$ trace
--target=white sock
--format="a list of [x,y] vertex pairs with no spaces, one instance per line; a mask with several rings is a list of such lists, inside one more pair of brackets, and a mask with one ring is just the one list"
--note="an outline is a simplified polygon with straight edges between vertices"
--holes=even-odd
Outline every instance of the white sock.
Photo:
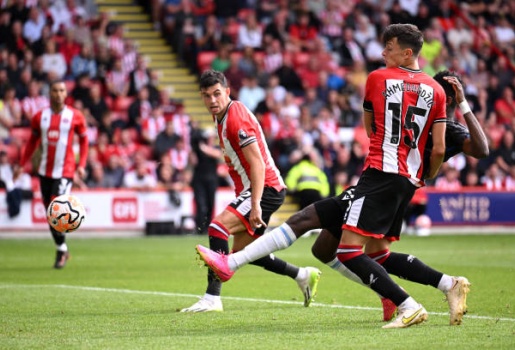
[[296,277],[295,278],[296,282],[301,281],[307,278],[308,276],[308,270],[306,268],[300,267],[299,266],[299,271]]
[[248,245],[241,251],[228,255],[228,264],[230,269],[234,271],[247,264],[272,253],[278,250],[284,249],[290,246],[297,238],[289,225],[284,223],[270,232],[264,234],[264,235]]
[[350,270],[342,263],[335,257],[334,259],[326,264],[328,266],[332,269],[336,271],[343,276],[361,285],[365,285],[359,277]]
[[68,251],[68,247],[67,247],[66,243],[64,243],[60,245],[57,245],[57,250],[63,252],[64,252]]
[[453,277],[448,275],[444,274],[441,279],[439,283],[437,288],[443,292],[445,293],[449,291],[452,287],[453,283]]
[[418,309],[419,307],[419,303],[415,301],[412,297],[410,297],[408,298],[398,306],[399,310],[412,309]]
[[213,295],[205,293],[202,299],[204,299],[211,302],[216,302],[221,300],[221,297],[218,295]]

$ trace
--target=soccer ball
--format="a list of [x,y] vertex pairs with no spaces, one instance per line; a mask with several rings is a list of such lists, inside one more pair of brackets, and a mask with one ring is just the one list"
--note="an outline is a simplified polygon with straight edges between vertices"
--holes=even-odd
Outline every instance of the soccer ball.
[[418,216],[415,221],[415,225],[416,235],[419,236],[429,236],[431,232],[432,221],[431,220],[429,216],[425,214],[421,214],[423,215]]
[[80,200],[74,195],[65,194],[57,197],[51,202],[47,210],[47,220],[51,227],[62,233],[72,232],[78,229],[85,219],[86,212],[84,207]]

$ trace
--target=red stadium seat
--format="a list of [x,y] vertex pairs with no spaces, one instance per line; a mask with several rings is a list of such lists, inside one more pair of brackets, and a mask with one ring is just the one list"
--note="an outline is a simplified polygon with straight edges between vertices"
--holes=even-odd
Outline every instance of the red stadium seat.
[[21,145],[25,144],[29,139],[31,134],[31,129],[28,127],[15,127],[10,130],[10,137]]
[[297,69],[301,67],[306,67],[309,60],[310,56],[308,53],[304,52],[298,52],[293,55],[293,60],[294,68]]
[[13,144],[9,144],[7,145],[1,145],[0,147],[0,151],[5,151],[7,155],[8,161],[10,164],[17,163],[20,161],[20,155],[21,157],[20,151],[17,145]]
[[134,101],[134,97],[131,97],[127,96],[125,97],[119,97],[115,99],[114,100],[112,106],[113,111],[120,112],[126,112],[128,109],[131,103]]
[[217,52],[213,51],[203,51],[205,52],[200,52],[197,57],[197,65],[200,72],[203,72],[211,67],[211,64],[217,55]]

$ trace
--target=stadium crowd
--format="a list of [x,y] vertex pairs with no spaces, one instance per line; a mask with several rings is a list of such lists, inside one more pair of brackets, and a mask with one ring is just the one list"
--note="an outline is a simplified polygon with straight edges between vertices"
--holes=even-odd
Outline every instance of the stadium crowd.
[[[160,30],[189,69],[197,74],[208,68],[224,71],[231,85],[232,97],[241,101],[258,117],[276,162],[284,174],[306,154],[317,151],[320,167],[326,173],[333,193],[356,182],[361,172],[368,144],[361,122],[364,85],[368,72],[382,66],[381,31],[389,23],[414,23],[424,32],[425,40],[421,55],[422,69],[431,75],[445,69],[458,72],[466,85],[467,99],[489,139],[491,156],[480,160],[459,155],[448,161],[433,185],[441,189],[457,190],[464,186],[482,186],[490,190],[515,190],[515,2],[505,0],[464,1],[436,0],[222,0],[154,0],[141,2],[151,14],[156,30]],[[87,119],[90,144],[87,179],[75,178],[75,186],[82,188],[119,188],[146,189],[158,187],[175,191],[190,186],[195,157],[191,151],[191,141],[203,140],[199,122],[190,118],[180,102],[158,87],[159,74],[149,69],[132,41],[124,37],[124,24],[111,21],[108,14],[96,12],[92,0],[13,0],[1,2],[0,22],[0,148],[14,168],[29,131],[28,127],[33,113],[48,105],[48,82],[64,78],[69,90],[69,103],[83,112]],[[218,172],[221,182],[227,185],[227,170],[220,166]],[[26,172],[33,175],[33,167],[26,167]]]

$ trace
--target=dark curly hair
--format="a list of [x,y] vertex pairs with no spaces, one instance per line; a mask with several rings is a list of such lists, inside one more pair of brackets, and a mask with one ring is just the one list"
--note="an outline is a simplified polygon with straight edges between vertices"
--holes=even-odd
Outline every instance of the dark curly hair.
[[455,96],[455,92],[453,87],[448,81],[444,79],[444,77],[449,76],[456,77],[460,83],[463,87],[465,90],[465,86],[462,80],[460,75],[455,72],[447,70],[446,70],[438,72],[433,78],[443,87],[443,88],[447,97],[448,98],[452,98],[452,103],[451,101],[450,107],[456,107],[457,104]]

